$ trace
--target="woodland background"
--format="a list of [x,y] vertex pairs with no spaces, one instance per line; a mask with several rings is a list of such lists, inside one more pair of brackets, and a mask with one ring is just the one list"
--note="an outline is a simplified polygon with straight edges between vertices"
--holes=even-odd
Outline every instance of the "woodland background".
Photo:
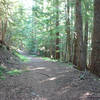
[[100,0],[34,0],[34,1],[31,8],[27,9],[25,8],[23,4],[18,1],[8,0],[0,0],[0,41],[1,45],[6,45],[7,47],[11,47],[29,52],[31,54],[36,54],[36,55],[49,57],[53,59],[56,59],[60,61],[70,63],[75,65],[77,69],[82,70],[88,69],[97,74],[100,75],[100,6]]

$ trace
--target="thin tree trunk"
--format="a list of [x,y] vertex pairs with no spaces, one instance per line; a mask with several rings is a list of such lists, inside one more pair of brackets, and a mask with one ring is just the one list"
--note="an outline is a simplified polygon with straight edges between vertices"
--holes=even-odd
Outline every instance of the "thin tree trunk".
[[2,35],[2,40],[4,43],[5,39],[5,36],[7,28],[7,18],[5,21],[3,30]]
[[59,0],[56,0],[56,25],[57,29],[56,36],[56,59],[59,59],[60,57],[59,42],[60,40],[59,39],[59,33],[58,29],[59,23]]
[[84,57],[85,61],[84,64],[85,62],[85,67],[87,67],[87,52],[88,40],[88,20],[86,20],[85,26],[85,30],[84,43],[84,53],[85,59]]
[[0,41],[2,41],[2,26],[1,17],[0,20]]

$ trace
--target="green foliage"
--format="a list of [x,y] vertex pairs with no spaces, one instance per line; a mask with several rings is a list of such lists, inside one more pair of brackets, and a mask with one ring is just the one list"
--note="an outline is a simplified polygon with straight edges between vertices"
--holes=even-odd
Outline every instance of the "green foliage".
[[17,52],[15,52],[15,55],[18,56],[21,61],[26,62],[30,61],[28,57],[24,56]]
[[4,75],[4,73],[6,70],[7,69],[1,66],[0,67],[0,77]]
[[0,69],[0,76],[4,75],[3,74],[3,73]]
[[7,74],[12,75],[12,76],[21,74],[23,71],[22,70],[14,69],[15,70],[8,71]]
[[5,72],[6,70],[7,69],[1,66],[0,67],[0,71]]
[[34,53],[35,51],[35,42],[33,41],[36,41],[32,38],[33,39],[27,40],[26,44],[26,48],[30,54]]
[[6,75],[11,75],[12,76],[21,74],[25,71],[23,70],[14,69],[9,71],[8,72],[7,68],[4,68],[3,66],[0,66],[0,78],[1,80],[5,80],[6,79]]
[[6,68],[5,68],[2,66],[0,66],[0,79],[5,80],[5,76]]
[[[13,7],[11,7],[11,13],[6,13],[10,10],[5,9],[4,6],[5,5],[9,5],[10,7],[10,3],[9,0],[7,0],[7,2],[3,5],[1,4],[0,8],[4,7],[2,8],[4,9],[0,9],[0,14],[3,16],[7,15],[8,17],[8,24],[6,37],[5,39],[8,44],[20,49],[23,50],[23,49],[27,51],[32,54],[38,54],[42,56],[46,56],[48,57],[55,58],[55,52],[60,52],[60,60],[62,61],[66,61],[66,55],[70,55],[68,53],[68,30],[70,27],[70,41],[72,56],[71,54],[72,58],[74,54],[74,41],[77,36],[76,37],[75,24],[75,10],[76,4],[75,0],[67,0],[69,1],[59,0],[58,8],[57,6],[56,8],[57,4],[56,0],[45,0],[45,3],[44,0],[35,0],[31,9],[25,9],[23,4],[19,3],[21,2],[14,3]],[[83,29],[83,37],[84,39],[85,29],[85,23],[87,20],[89,24],[88,33],[89,33],[88,40],[88,63],[91,51],[91,44],[93,29],[93,9],[94,11],[93,5],[93,1],[95,0],[87,0],[89,1],[82,0],[82,6],[81,4],[82,9],[82,13]],[[14,53],[20,58],[20,60],[25,62],[30,60],[27,57],[23,56],[18,53]],[[57,46],[56,44],[56,39],[59,38],[60,42]],[[56,25],[57,19],[58,18],[59,25]],[[59,50],[56,50],[56,46],[60,47],[59,48]],[[68,14],[68,6],[69,8],[69,17]],[[57,36],[57,31],[59,34],[58,38]],[[2,0],[0,1],[4,1],[6,0]],[[58,11],[58,16],[57,14]],[[69,18],[69,23],[68,21]]]

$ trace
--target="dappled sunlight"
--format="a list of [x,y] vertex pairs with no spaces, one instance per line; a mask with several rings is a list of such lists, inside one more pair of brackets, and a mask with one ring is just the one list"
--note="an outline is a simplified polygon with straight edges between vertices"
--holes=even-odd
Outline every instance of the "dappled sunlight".
[[100,98],[100,0],[0,0],[0,100],[99,100]]
[[55,80],[57,78],[55,77],[51,77],[53,78],[49,78],[49,80]]
[[92,94],[93,93],[87,92],[83,94],[80,98],[80,99],[85,100],[85,99],[90,97]]
[[39,67],[35,68],[29,68],[26,70],[34,71],[39,70],[43,70],[47,68],[44,67]]
[[27,68],[26,66],[26,70],[30,71],[34,71],[43,70],[49,72],[52,70],[49,68],[44,67],[40,67],[28,66]]
[[60,76],[52,77],[48,78],[45,80],[40,81],[40,83],[44,83],[45,82],[57,80],[57,79],[65,76],[66,75],[58,75]]
[[49,78],[45,80],[40,81],[40,83],[44,83],[44,82],[56,80],[56,77],[52,77],[50,78]]

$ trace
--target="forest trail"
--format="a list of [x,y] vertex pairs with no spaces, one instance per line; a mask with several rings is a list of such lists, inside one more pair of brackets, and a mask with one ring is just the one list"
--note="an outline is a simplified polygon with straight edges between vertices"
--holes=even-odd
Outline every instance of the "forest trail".
[[68,67],[67,64],[58,62],[46,61],[42,59],[44,58],[39,57],[27,56],[30,60],[29,62],[25,62],[24,65],[27,69],[29,71],[26,71],[23,73],[22,74],[6,78],[8,79],[0,82],[0,100],[100,100],[100,80],[90,73],[88,72],[86,77],[85,80],[81,80],[79,77],[82,72],[81,72],[77,70],[72,67]]

